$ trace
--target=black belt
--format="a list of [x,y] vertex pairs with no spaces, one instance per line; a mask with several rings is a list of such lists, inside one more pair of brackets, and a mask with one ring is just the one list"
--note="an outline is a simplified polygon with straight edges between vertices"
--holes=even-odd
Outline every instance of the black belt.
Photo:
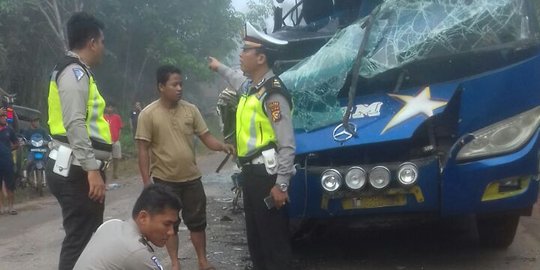
[[260,165],[258,164],[253,164],[252,161],[253,159],[257,158],[261,155],[263,151],[273,148],[276,149],[276,153],[277,151],[277,147],[274,143],[270,143],[269,145],[262,147],[256,152],[250,155],[251,156],[240,157],[239,155],[238,160],[241,165]]
[[[94,149],[102,151],[111,152],[112,150],[112,144],[109,144],[97,141],[91,138],[90,137],[91,144]],[[60,135],[52,135],[52,138],[59,141],[63,143],[69,144],[69,142],[66,136]]]
[[255,157],[248,161],[245,161],[241,163],[242,166],[255,165],[264,165],[264,159],[262,155],[258,155],[260,156]]

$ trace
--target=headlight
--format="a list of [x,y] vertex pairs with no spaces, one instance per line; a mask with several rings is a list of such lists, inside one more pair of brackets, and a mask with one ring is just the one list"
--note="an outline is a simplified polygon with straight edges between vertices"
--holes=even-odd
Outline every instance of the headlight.
[[389,169],[385,167],[381,166],[377,166],[373,168],[372,168],[370,172],[369,173],[369,181],[372,186],[377,189],[382,189],[386,187],[390,184],[390,177],[391,175]]
[[43,144],[43,140],[37,140],[37,141],[35,140],[31,140],[31,142],[32,146],[37,147],[41,147]]
[[366,173],[364,169],[360,167],[351,167],[348,171],[345,177],[345,183],[347,187],[353,190],[358,190],[364,187],[366,182]]
[[408,186],[413,185],[416,181],[418,177],[418,170],[415,164],[408,162],[401,164],[398,170],[398,181],[403,185]]
[[465,145],[459,152],[457,156],[457,161],[488,157],[510,152],[520,148],[529,141],[540,125],[540,106],[533,109],[483,128],[473,133],[474,139]]
[[332,192],[338,190],[342,184],[342,177],[340,173],[337,170],[333,169],[329,169],[327,170],[326,170],[322,173],[321,182],[323,189],[329,192]]

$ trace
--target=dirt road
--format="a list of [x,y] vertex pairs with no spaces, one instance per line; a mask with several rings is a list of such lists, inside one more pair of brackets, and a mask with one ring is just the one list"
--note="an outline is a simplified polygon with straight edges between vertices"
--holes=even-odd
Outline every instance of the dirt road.
[[[294,261],[294,269],[307,270],[389,269],[394,270],[419,269],[483,269],[487,270],[518,269],[540,269],[540,209],[536,206],[533,216],[522,218],[514,243],[507,251],[486,250],[479,247],[474,230],[465,230],[466,226],[449,226],[455,229],[448,230],[448,226],[427,225],[413,228],[369,231],[362,230],[344,232],[338,228],[318,232],[312,239],[302,242],[295,248]],[[56,269],[61,242],[64,234],[61,224],[60,210],[54,197],[48,197],[19,205],[19,216],[0,216],[0,270],[6,269]],[[220,174],[212,173],[224,155],[216,154],[199,159],[199,165],[203,171],[203,180],[208,198],[208,257],[217,268],[230,270],[243,269],[248,257],[242,214],[230,212],[231,191],[230,175],[234,170],[229,163]],[[116,182],[122,185],[118,189],[108,190],[105,218],[128,218],[132,205],[142,186],[137,175]],[[187,230],[184,226],[180,231],[181,246],[179,255],[183,270],[197,269],[196,257],[189,242]],[[157,251],[166,270],[169,264],[165,249]]]

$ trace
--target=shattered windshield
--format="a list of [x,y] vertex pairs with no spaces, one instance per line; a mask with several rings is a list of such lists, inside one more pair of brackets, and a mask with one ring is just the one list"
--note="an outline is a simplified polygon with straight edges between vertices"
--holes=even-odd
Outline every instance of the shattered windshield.
[[[388,71],[422,60],[484,50],[493,50],[507,46],[515,46],[516,43],[529,41],[537,38],[536,25],[529,21],[533,19],[525,14],[527,0],[413,0],[387,0],[381,6],[380,10],[375,16],[358,76],[368,80]],[[344,114],[338,100],[338,94],[345,84],[348,75],[353,65],[365,32],[364,18],[343,29],[315,54],[299,63],[279,76],[293,95],[295,104],[294,119],[295,128],[308,131],[339,122]]]

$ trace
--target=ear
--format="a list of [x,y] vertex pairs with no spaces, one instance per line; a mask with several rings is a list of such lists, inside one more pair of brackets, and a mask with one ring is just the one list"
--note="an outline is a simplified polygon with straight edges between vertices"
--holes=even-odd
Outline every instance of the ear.
[[262,54],[258,54],[257,57],[257,64],[261,65],[265,63],[266,61],[266,55],[261,53]]
[[96,41],[98,41],[94,38],[92,38],[88,41],[88,45],[90,49],[94,50],[94,49],[96,46]]
[[146,226],[147,223],[148,225],[150,218],[150,214],[145,210],[143,210],[138,213],[136,218],[137,222],[138,223],[142,225],[142,226]]
[[158,83],[158,89],[160,93],[164,91],[164,87],[165,87],[162,83]]

